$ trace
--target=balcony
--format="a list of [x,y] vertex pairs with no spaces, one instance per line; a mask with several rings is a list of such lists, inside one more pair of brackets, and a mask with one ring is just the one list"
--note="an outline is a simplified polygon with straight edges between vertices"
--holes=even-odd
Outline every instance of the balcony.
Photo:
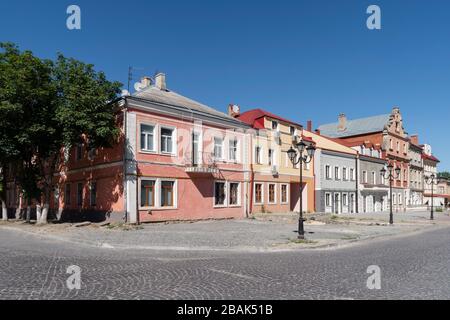
[[211,175],[219,173],[219,169],[218,169],[212,153],[206,152],[199,152],[201,151],[195,152],[189,151],[184,158],[185,168],[185,172],[191,175]]

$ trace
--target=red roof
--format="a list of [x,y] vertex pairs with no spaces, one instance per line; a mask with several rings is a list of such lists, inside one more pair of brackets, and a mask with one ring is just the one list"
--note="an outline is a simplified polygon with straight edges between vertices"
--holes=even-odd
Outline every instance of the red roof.
[[302,125],[269,112],[261,109],[254,109],[247,111],[239,115],[237,118],[243,122],[246,123],[256,129],[264,129],[264,127],[262,123],[256,121],[259,119],[264,118],[262,117],[267,117],[284,122],[302,127],[304,127]]
[[436,158],[436,157],[432,155],[422,154],[422,158],[426,160],[432,160],[430,161],[440,162],[440,160]]

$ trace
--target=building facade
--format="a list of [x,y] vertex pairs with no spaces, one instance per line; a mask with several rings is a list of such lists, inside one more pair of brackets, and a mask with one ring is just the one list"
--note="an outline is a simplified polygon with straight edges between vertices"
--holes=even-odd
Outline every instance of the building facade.
[[410,197],[409,206],[414,208],[423,206],[424,202],[423,198],[424,194],[424,169],[422,153],[423,153],[423,149],[419,142],[418,135],[412,135],[410,138],[410,146],[409,150],[410,166]]
[[346,116],[342,114],[338,117],[338,122],[320,126],[319,129],[322,134],[329,137],[342,139],[351,144],[357,144],[368,143],[381,147],[382,158],[385,159],[396,168],[400,168],[400,174],[398,178],[393,181],[393,193],[392,195],[393,205],[396,211],[405,210],[409,203],[409,158],[408,154],[409,146],[409,139],[406,130],[404,129],[402,116],[398,107],[394,107],[391,113],[382,115],[359,119],[351,120],[347,120]]
[[[440,161],[433,154],[431,145],[427,144],[422,145],[423,151],[422,155],[424,168],[424,205],[429,207],[432,205],[437,206],[441,205],[444,201],[444,199],[438,192],[437,184],[438,170],[437,166]],[[435,177],[435,183],[433,184],[429,183],[431,175]]]
[[[303,212],[315,212],[314,191],[314,163],[305,164],[302,168],[293,165],[288,156],[287,152],[296,142],[306,138],[302,135],[303,127],[299,124],[261,109],[254,109],[241,113],[238,106],[229,106],[236,109],[231,111],[232,115],[253,128],[248,132],[251,139],[251,149],[250,153],[251,169],[250,187],[249,191],[250,213],[279,212],[300,212],[300,189],[303,197]],[[303,176],[303,184],[300,188],[300,180],[299,175],[301,169]]]
[[303,135],[311,138],[315,143],[316,147],[316,151],[314,159],[315,179],[316,211],[336,214],[347,213],[354,213],[357,209],[357,152],[349,147],[325,137],[319,134],[306,130]]

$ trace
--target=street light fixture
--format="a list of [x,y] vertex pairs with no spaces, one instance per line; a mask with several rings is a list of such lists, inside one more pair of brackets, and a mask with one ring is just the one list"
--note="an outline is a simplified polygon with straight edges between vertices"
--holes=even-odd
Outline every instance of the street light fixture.
[[[299,142],[295,146],[298,152],[292,147],[287,151],[288,156],[294,167],[298,164],[300,164],[300,194],[299,192],[300,198],[300,202],[298,230],[298,239],[305,239],[304,225],[303,210],[303,191],[302,193],[303,185],[303,163],[310,163],[313,159],[316,148],[314,146],[312,142],[306,142],[303,139]],[[304,154],[306,149],[306,155]]]
[[431,209],[430,220],[434,220],[434,186],[437,185],[437,178],[434,174],[430,175],[432,176],[426,177],[425,182],[429,185],[431,185]]
[[389,220],[390,225],[393,225],[394,221],[393,220],[393,210],[392,185],[394,180],[399,178],[399,177],[401,173],[401,169],[400,167],[396,167],[394,171],[394,167],[390,162],[385,169],[384,166],[380,171],[381,175],[386,179],[389,179],[390,193],[390,222]]

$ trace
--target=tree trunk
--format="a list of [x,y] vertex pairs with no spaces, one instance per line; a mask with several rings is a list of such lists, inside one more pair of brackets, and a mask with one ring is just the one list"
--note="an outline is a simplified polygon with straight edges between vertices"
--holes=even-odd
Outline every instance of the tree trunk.
[[29,223],[30,223],[31,217],[31,207],[32,206],[28,205],[26,211],[26,222]]
[[36,206],[36,223],[39,223],[40,222],[41,216],[42,207],[40,203],[37,203]]
[[43,208],[41,217],[39,223],[42,224],[47,224],[48,222],[49,203],[45,202],[47,203],[44,203],[44,207]]
[[7,221],[8,219],[7,209],[5,201],[2,198],[1,202],[2,206],[2,219],[3,221]]
[[16,219],[20,219],[22,218],[21,215],[22,201],[22,197],[20,193],[18,195],[18,205],[16,209],[15,217]]

